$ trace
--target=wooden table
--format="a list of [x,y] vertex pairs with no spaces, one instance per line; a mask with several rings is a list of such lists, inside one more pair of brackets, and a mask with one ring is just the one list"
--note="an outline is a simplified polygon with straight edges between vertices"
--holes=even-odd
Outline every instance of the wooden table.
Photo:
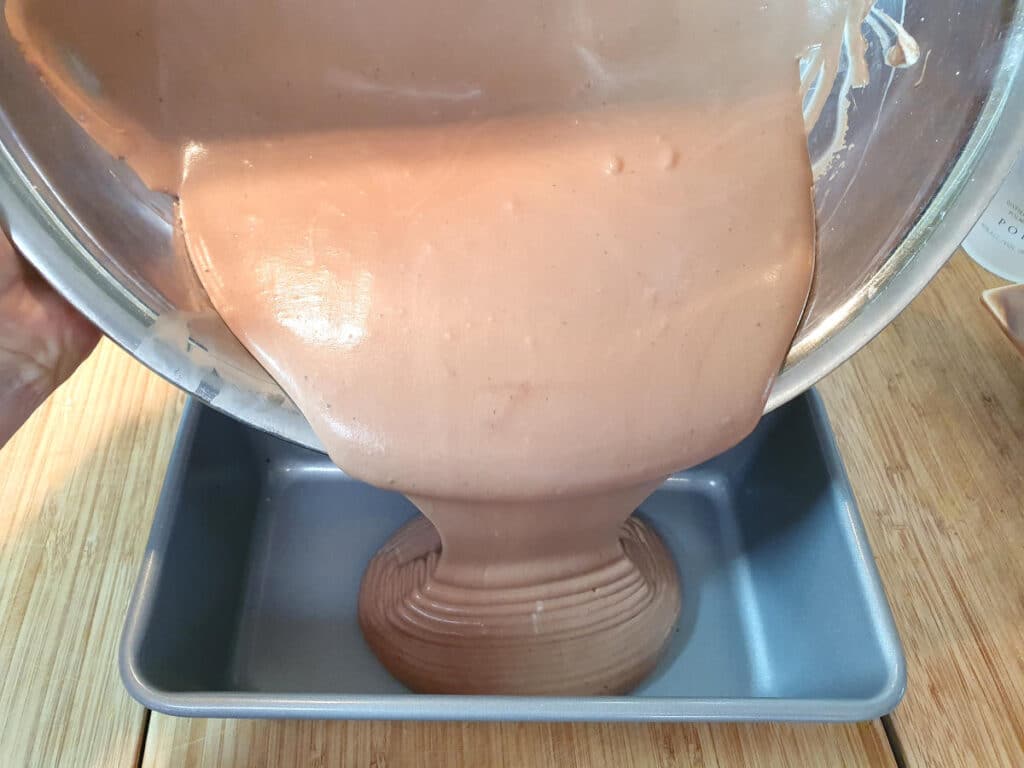
[[0,454],[0,732],[0,766],[162,766],[357,765],[361,766],[522,765],[595,766],[1024,765],[1024,363],[983,312],[977,295],[997,281],[958,255],[923,295],[877,340],[821,384],[910,660],[907,699],[889,719],[855,725],[606,725],[265,722],[179,720],[147,712],[126,695],[115,668],[118,638],[183,404],[183,396],[106,342]]

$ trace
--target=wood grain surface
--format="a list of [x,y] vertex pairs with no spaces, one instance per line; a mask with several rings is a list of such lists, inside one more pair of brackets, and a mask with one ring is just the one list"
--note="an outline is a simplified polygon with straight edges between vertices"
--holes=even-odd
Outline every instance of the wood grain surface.
[[927,290],[888,330],[821,385],[908,656],[908,694],[892,720],[909,765],[1024,766],[1024,361],[979,303],[980,292],[1001,282],[958,254]]
[[136,577],[184,397],[105,341],[78,373],[47,402],[0,453],[0,766],[7,768],[62,766],[132,766],[141,747],[145,711],[124,693],[117,671],[117,647],[130,593]]
[[732,766],[895,766],[880,722],[843,726],[633,724],[347,723],[198,720],[181,720],[153,714],[143,764],[147,768],[230,766],[357,766],[372,768],[467,766],[555,766],[559,768],[650,768]]
[[[116,646],[182,405],[181,395],[106,342],[87,364],[0,453],[0,749],[0,766],[252,766],[555,765],[563,766],[894,765],[880,722],[848,726],[620,725],[349,723],[182,720],[146,713],[123,692],[116,671]],[[878,559],[909,659],[910,691],[890,722],[901,757],[912,766],[1024,765],[1024,363],[977,303],[980,290],[999,283],[959,255],[898,321],[821,385]]]

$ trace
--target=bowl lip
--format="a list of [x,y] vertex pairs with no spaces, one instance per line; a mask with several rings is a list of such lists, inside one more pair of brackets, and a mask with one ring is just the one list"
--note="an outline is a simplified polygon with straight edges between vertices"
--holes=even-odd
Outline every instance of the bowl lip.
[[[983,131],[974,130],[938,193],[934,196],[909,232],[872,280],[846,302],[849,308],[831,334],[810,348],[805,354],[791,353],[772,390],[766,406],[766,413],[789,401],[825,377],[874,338],[908,306],[952,256],[989,205],[1024,149],[1024,103],[1024,77],[1019,73],[1024,65],[1024,2],[1008,24],[1001,67],[975,126],[985,126]],[[823,328],[818,335],[829,332]]]
[[[914,226],[872,279],[849,299],[830,327],[819,331],[816,339],[799,345],[809,350],[792,349],[767,399],[766,413],[789,401],[826,376],[883,330],[936,275],[976,223],[1008,174],[1024,143],[1024,121],[1015,118],[1024,112],[1024,79],[1020,75],[1024,53],[1024,3],[1019,4],[1007,25],[1000,67],[976,124],[985,128],[973,132],[938,193],[926,206]],[[277,436],[319,450],[324,449],[303,418],[266,408],[257,392],[238,391],[230,404],[211,402],[184,367],[164,366],[154,353],[143,347],[144,329],[152,324],[155,316],[94,260],[77,232],[50,209],[40,190],[46,182],[25,153],[16,158],[7,139],[17,136],[0,107],[0,223],[20,251],[62,295],[115,342],[164,379],[231,416]]]

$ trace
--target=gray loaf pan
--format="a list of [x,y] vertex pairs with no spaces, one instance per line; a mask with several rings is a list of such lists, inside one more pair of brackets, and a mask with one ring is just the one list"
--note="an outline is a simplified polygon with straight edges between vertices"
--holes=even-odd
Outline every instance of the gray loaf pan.
[[707,464],[672,477],[638,511],[661,533],[679,566],[683,590],[682,618],[655,674],[630,695],[615,697],[436,696],[411,693],[384,670],[362,639],[356,609],[361,575],[372,554],[415,510],[403,497],[351,480],[322,455],[250,429],[193,401],[186,409],[124,631],[120,654],[121,675],[130,694],[153,710],[179,716],[484,720],[770,720],[853,721],[874,718],[894,708],[905,689],[905,659],[821,400],[812,391],[769,415],[744,443]]

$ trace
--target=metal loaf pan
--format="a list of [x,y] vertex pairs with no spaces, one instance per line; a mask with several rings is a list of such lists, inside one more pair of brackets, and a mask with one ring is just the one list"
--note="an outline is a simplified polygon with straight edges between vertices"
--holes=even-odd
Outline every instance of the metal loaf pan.
[[362,639],[355,610],[361,575],[372,553],[415,511],[403,497],[352,481],[322,455],[254,430],[193,402],[186,410],[122,639],[120,663],[125,684],[132,695],[151,709],[180,716],[487,720],[864,720],[889,712],[899,701],[905,688],[905,659],[822,403],[813,392],[770,414],[743,444],[707,464],[673,477],[639,509],[661,534],[678,561],[683,587],[682,617],[665,657],[651,678],[628,697],[429,696],[410,693],[381,667]]

